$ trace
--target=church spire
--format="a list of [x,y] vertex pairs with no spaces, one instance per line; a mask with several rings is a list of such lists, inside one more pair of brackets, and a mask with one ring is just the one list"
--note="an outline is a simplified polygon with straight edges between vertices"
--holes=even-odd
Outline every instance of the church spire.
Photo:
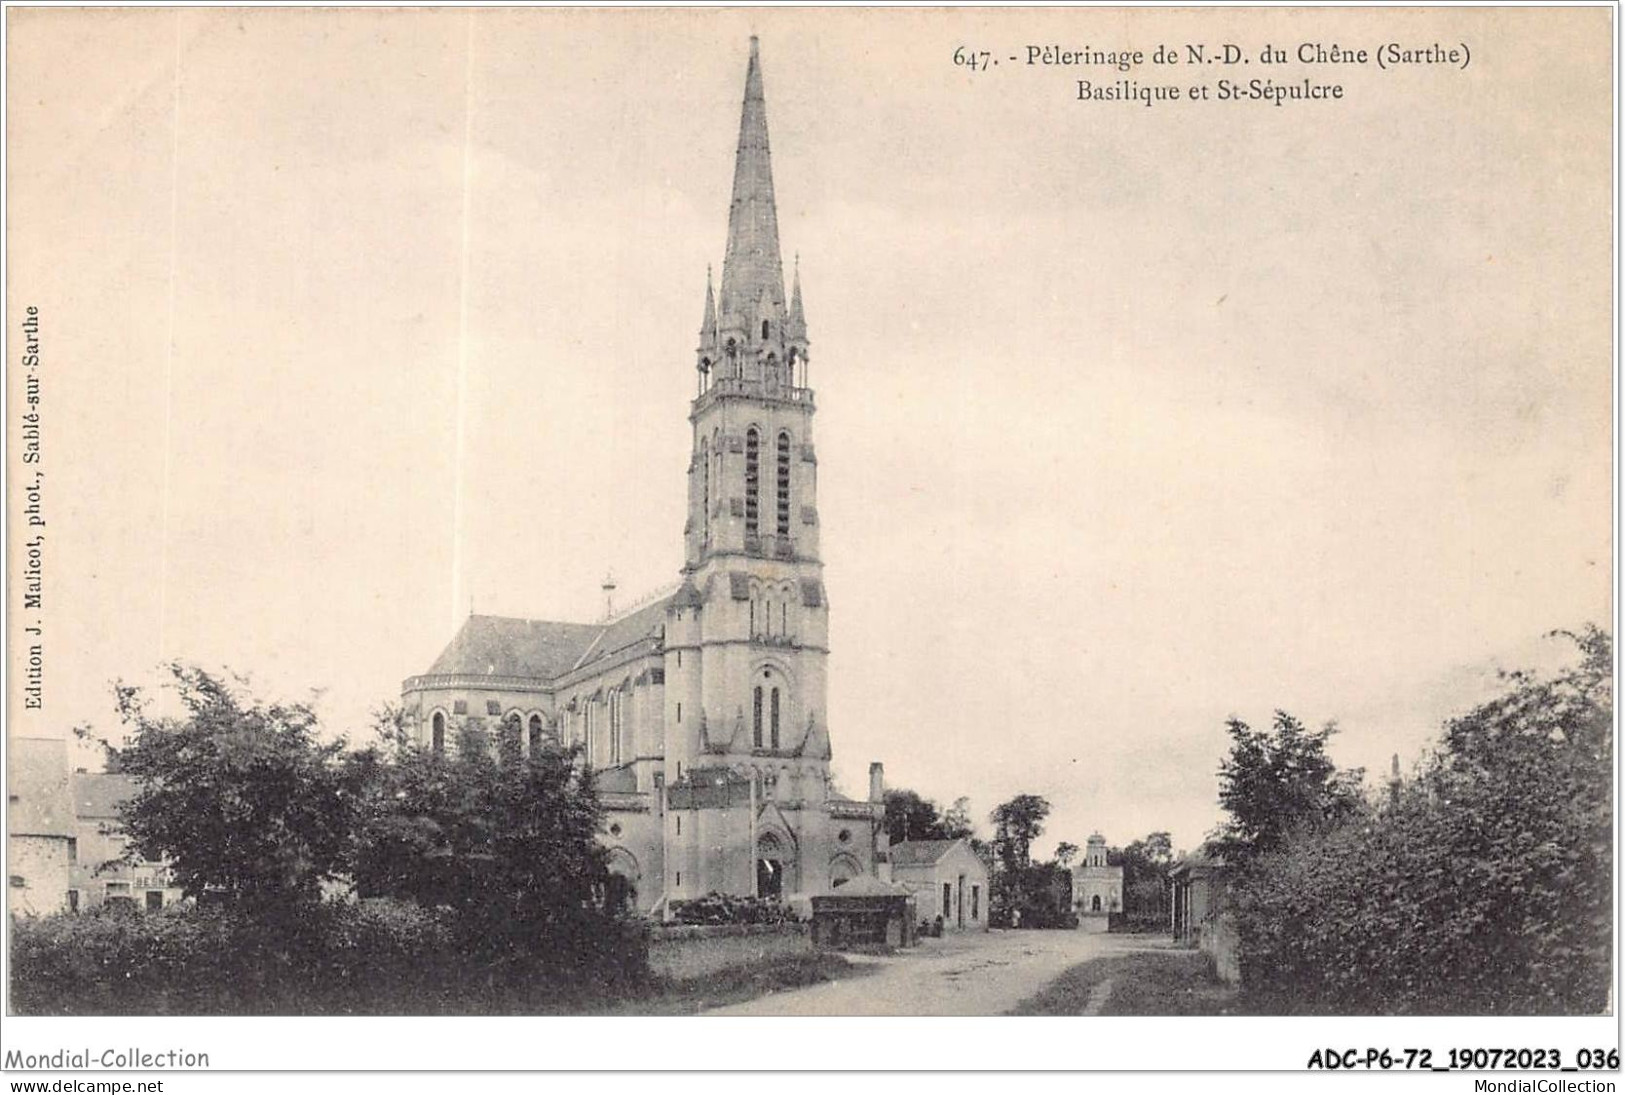
[[712,271],[708,264],[707,273],[707,286],[702,326],[700,334],[702,350],[712,349],[715,345],[717,329],[717,316],[712,281]]
[[794,267],[792,295],[786,329],[787,337],[805,341],[806,330],[802,299],[801,281],[799,271],[799,254]]
[[739,134],[719,306],[719,318],[722,328],[745,333],[755,342],[759,313],[767,311],[781,324],[785,313],[785,299],[765,106],[757,38],[752,35]]

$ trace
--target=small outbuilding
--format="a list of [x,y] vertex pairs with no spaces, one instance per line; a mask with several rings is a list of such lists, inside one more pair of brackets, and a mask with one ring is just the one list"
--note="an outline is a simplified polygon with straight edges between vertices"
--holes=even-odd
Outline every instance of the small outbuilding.
[[1171,919],[1171,932],[1176,942],[1199,947],[1212,931],[1220,911],[1225,887],[1226,865],[1222,858],[1198,854],[1182,859],[1169,872]]
[[944,931],[986,931],[988,927],[989,874],[986,866],[964,839],[950,840],[912,841],[891,845],[890,854],[893,881],[915,895],[921,920],[931,923],[940,915]]
[[1240,978],[1237,935],[1234,916],[1226,897],[1227,867],[1222,857],[1197,854],[1182,860],[1169,871],[1171,906],[1171,930],[1176,943],[1196,948],[1213,958],[1217,975],[1227,983],[1237,983]]
[[853,946],[912,946],[915,942],[915,899],[907,890],[868,875],[863,875],[844,882],[830,894],[811,896],[813,939],[817,945],[834,947]]

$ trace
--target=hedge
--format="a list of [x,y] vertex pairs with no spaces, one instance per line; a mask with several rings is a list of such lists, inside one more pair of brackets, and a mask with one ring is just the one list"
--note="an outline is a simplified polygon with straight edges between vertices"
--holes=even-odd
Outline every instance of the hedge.
[[228,909],[184,905],[149,914],[108,910],[14,919],[12,937],[12,1007],[18,1014],[51,1015],[437,1014],[566,1012],[582,1010],[641,985],[646,978],[647,943],[641,926],[629,923],[595,941],[593,953],[578,955],[566,977],[533,961],[518,968],[470,958],[456,940],[457,924],[449,910],[427,909],[403,900],[375,899],[359,902],[328,902],[274,922]]

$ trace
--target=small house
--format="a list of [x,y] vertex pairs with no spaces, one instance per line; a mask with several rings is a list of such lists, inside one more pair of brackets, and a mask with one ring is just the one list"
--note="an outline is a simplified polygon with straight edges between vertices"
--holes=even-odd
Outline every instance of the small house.
[[71,777],[77,856],[71,872],[69,902],[76,911],[106,905],[144,911],[156,911],[182,901],[183,891],[174,884],[169,867],[163,862],[142,860],[134,863],[123,861],[129,842],[119,827],[120,809],[125,801],[134,797],[139,788],[133,777],[120,773],[78,771]]
[[890,852],[893,881],[916,895],[920,920],[931,923],[940,915],[944,931],[986,931],[988,927],[989,874],[986,866],[964,839],[903,842],[892,846]]

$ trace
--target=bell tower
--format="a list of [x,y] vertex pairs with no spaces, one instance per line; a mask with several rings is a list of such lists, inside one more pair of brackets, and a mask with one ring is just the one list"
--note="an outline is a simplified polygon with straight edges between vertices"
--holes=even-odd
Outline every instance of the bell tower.
[[798,265],[787,297],[780,247],[759,47],[751,39],[720,283],[707,279],[696,360],[696,395],[691,404],[692,443],[682,591],[674,599],[668,634],[668,781],[695,767],[745,762],[765,779],[761,791],[768,799],[822,800],[827,790],[828,733],[824,724],[827,620],[819,557],[816,458],[811,429],[816,404],[809,383],[809,341]]

